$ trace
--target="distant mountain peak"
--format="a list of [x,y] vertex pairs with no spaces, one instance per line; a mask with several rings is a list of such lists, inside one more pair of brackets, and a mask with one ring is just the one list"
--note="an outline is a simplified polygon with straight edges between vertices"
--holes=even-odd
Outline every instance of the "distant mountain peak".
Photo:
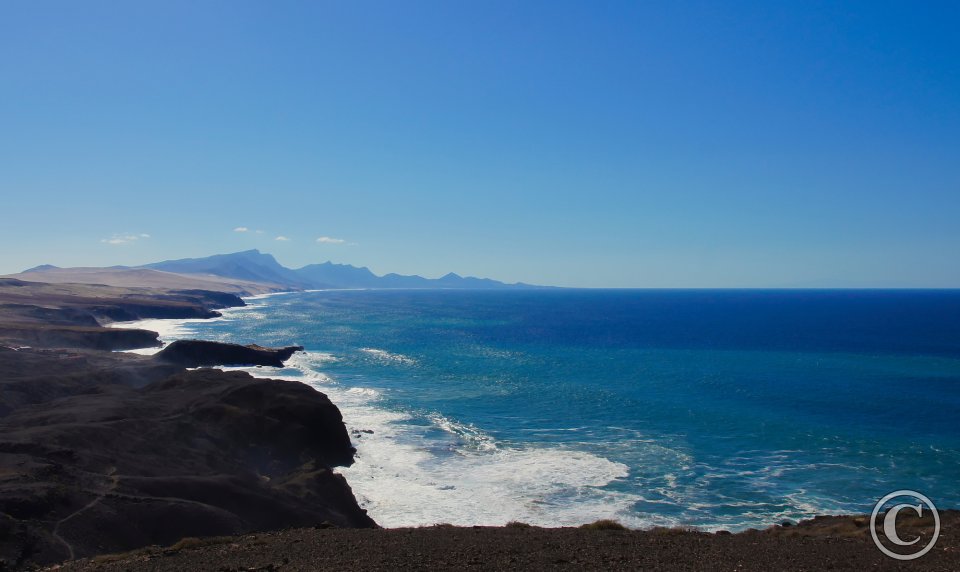
[[57,266],[49,264],[43,264],[23,271],[24,273],[29,272],[40,272],[60,269]]
[[209,274],[224,277],[279,285],[293,289],[307,288],[312,286],[309,282],[301,279],[294,271],[279,264],[271,254],[263,253],[255,249],[235,253],[215,255],[203,258],[191,258],[165,261],[142,266],[146,268],[184,274]]

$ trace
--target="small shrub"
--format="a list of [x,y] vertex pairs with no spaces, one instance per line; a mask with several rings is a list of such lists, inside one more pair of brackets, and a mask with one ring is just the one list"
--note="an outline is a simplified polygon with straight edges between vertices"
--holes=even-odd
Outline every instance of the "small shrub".
[[531,525],[523,522],[515,521],[511,521],[505,524],[505,528],[532,528]]
[[629,530],[623,525],[616,520],[606,519],[602,519],[591,523],[582,525],[578,528],[592,530]]

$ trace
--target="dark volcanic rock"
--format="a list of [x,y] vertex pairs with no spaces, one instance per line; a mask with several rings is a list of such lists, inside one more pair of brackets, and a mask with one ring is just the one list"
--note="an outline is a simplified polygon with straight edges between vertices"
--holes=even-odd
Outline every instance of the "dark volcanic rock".
[[39,324],[0,324],[0,340],[7,340],[22,345],[46,348],[83,348],[110,351],[157,347],[161,345],[156,332],[146,330]]
[[151,361],[148,357],[122,353],[78,350],[50,350],[24,349],[16,350],[0,345],[0,418],[24,406],[36,405],[79,394],[99,393],[112,386],[140,387],[168,377],[180,371],[180,367]]
[[328,522],[343,527],[377,526],[357,504],[348,485],[331,467],[353,463],[353,448],[338,409],[324,395],[301,383],[254,379],[247,374],[206,369],[185,373],[182,368],[226,364],[281,366],[299,347],[278,349],[194,341],[173,343],[156,357],[97,351],[159,346],[156,332],[100,327],[101,321],[159,318],[205,318],[219,315],[211,308],[244,305],[235,295],[193,290],[159,291],[91,285],[40,283],[0,279],[0,570],[30,568],[80,556],[173,542],[183,537],[235,534]]
[[153,303],[136,300],[113,302],[109,304],[90,304],[86,306],[87,310],[100,321],[107,322],[120,322],[151,318],[156,319],[207,319],[221,316],[221,314],[202,305],[191,303]]
[[175,394],[189,404],[191,416],[200,422],[215,427],[241,446],[235,454],[264,474],[286,471],[311,459],[330,465],[350,466],[353,462],[353,449],[339,410],[326,396],[307,385],[297,382],[256,379],[243,372],[223,372],[219,370],[198,370],[177,375],[145,387],[142,391],[152,400]]
[[234,534],[298,526],[314,526],[326,522],[345,527],[377,526],[356,503],[348,484],[330,467],[352,463],[354,451],[338,410],[324,395],[301,383],[253,379],[247,374],[206,369],[185,373],[182,368],[223,364],[280,365],[300,348],[275,349],[204,342],[176,342],[155,357],[97,351],[158,346],[156,332],[101,327],[100,322],[146,318],[201,318],[219,315],[212,309],[243,304],[236,296],[193,290],[169,291],[76,284],[49,284],[0,279],[0,569],[26,569],[75,557],[174,542],[183,537]]
[[95,327],[100,325],[89,312],[74,308],[54,308],[44,307],[27,304],[0,304],[0,313],[7,322],[41,322],[45,324],[70,325]]
[[178,295],[182,295],[187,300],[195,301],[203,303],[208,308],[219,308],[242,307],[247,305],[239,296],[231,293],[210,291],[206,290],[177,290],[172,293]]
[[243,345],[197,340],[180,340],[174,342],[155,355],[155,359],[161,361],[191,368],[224,365],[266,366],[279,367],[297,351],[303,351],[303,346],[292,346],[284,348],[267,348],[256,345]]
[[326,521],[344,527],[368,527],[376,525],[358,506],[346,481],[329,467],[351,463],[354,452],[338,409],[322,394],[301,383],[256,379],[244,373],[205,369],[182,373],[141,388],[99,385],[96,393],[78,395],[15,411],[0,420],[0,538],[0,557],[10,562],[52,563],[71,557],[126,550],[152,544],[169,544],[183,537],[235,534],[295,526],[314,526]]

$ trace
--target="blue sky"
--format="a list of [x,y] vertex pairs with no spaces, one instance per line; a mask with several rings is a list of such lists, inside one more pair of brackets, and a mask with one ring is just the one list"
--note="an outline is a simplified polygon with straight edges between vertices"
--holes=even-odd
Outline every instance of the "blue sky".
[[260,247],[291,267],[328,260],[369,266],[372,270],[437,276],[449,271],[515,281],[576,286],[659,287],[960,287],[960,4],[953,2],[333,2],[163,2],[4,2],[0,9],[0,272],[13,272],[44,262],[63,266],[129,264]]

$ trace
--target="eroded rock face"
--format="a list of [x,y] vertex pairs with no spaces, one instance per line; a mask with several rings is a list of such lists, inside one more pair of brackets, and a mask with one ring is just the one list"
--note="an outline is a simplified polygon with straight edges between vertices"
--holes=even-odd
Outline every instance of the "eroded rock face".
[[301,383],[256,379],[244,373],[206,369],[180,373],[138,389],[122,385],[100,386],[96,393],[79,395],[16,410],[0,420],[0,517],[0,557],[12,562],[52,563],[72,557],[125,550],[153,544],[168,544],[189,536],[214,536],[297,526],[312,526],[326,521],[342,527],[370,527],[376,524],[359,508],[346,481],[332,471],[331,466],[352,464],[354,451],[338,410],[323,394]]
[[172,343],[155,355],[156,360],[189,368],[217,366],[262,366],[283,367],[284,362],[297,351],[303,351],[303,346],[293,346],[282,348],[268,348],[256,345],[241,345],[199,340],[179,340]]
[[160,345],[155,332],[100,327],[103,322],[153,317],[199,318],[216,316],[215,308],[244,304],[237,296],[208,291],[155,291],[79,284],[48,284],[0,279],[0,569],[26,569],[86,555],[120,552],[148,545],[173,543],[184,537],[229,535],[330,522],[341,527],[377,526],[358,505],[347,483],[331,467],[352,464],[354,451],[338,410],[324,395],[301,383],[256,379],[244,373],[207,369],[185,372],[182,368],[233,364],[281,366],[299,347],[277,349],[195,341],[173,343],[156,357],[101,351]]

